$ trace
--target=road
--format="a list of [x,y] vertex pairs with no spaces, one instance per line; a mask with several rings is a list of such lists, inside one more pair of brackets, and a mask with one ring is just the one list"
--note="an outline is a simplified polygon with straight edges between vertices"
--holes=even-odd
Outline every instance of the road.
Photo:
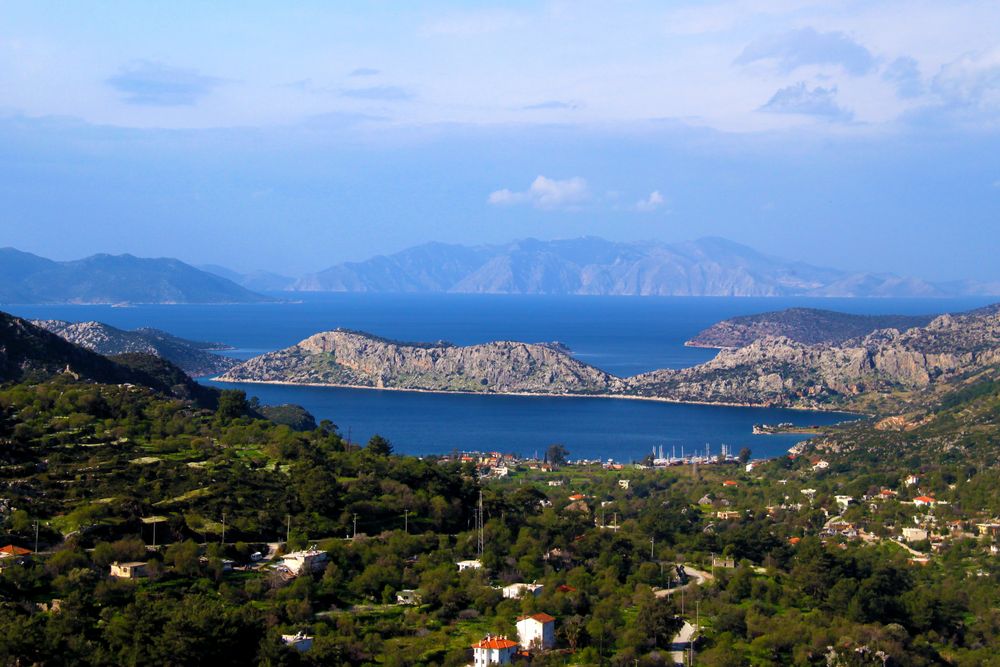
[[671,647],[671,655],[673,662],[677,665],[685,665],[685,654],[692,639],[695,632],[695,626],[685,620],[683,625],[679,632],[673,637]]
[[658,597],[668,597],[682,590],[690,589],[692,587],[714,579],[713,575],[707,572],[695,569],[689,566],[685,565],[685,570],[689,578],[688,584],[668,589],[660,589],[653,592]]

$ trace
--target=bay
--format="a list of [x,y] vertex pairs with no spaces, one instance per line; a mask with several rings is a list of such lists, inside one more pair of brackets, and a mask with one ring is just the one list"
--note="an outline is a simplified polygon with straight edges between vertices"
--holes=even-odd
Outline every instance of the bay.
[[[530,342],[561,341],[581,360],[622,377],[659,368],[682,368],[713,358],[715,350],[685,347],[683,343],[703,328],[728,317],[796,306],[824,308],[861,314],[958,312],[989,303],[989,299],[901,299],[697,298],[470,295],[295,294],[295,302],[245,305],[142,305],[124,308],[84,305],[39,305],[7,307],[22,317],[101,321],[122,328],[153,326],[187,338],[224,342],[236,348],[227,354],[243,358],[288,346],[314,333],[342,326],[398,340],[423,341],[447,340],[462,345],[505,339]],[[774,409],[692,405],[616,399],[468,395],[249,384],[238,386],[265,403],[298,403],[321,419],[330,419],[359,443],[377,432],[391,440],[397,451],[414,454],[444,453],[456,450],[500,451],[531,455],[556,442],[564,444],[575,458],[638,460],[657,447],[703,451],[706,444],[716,453],[724,443],[734,450],[750,446],[756,458],[779,455],[803,436],[755,436],[750,433],[753,423],[790,422],[797,425],[822,425],[844,420],[847,415]]]

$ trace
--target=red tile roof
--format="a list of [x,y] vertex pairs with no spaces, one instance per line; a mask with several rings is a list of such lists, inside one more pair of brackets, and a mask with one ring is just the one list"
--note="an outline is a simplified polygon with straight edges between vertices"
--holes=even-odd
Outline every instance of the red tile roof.
[[9,544],[0,548],[0,557],[7,556],[17,556],[28,555],[32,553],[31,551],[11,544]]
[[510,640],[505,637],[488,637],[478,643],[472,645],[472,649],[499,649],[512,648],[517,646],[516,642]]
[[913,499],[916,503],[917,501],[927,503],[934,503],[937,501],[933,498],[928,496],[919,496]]
[[560,592],[573,592],[577,590],[577,589],[571,586],[563,584],[565,585],[562,585],[558,586],[556,590]]

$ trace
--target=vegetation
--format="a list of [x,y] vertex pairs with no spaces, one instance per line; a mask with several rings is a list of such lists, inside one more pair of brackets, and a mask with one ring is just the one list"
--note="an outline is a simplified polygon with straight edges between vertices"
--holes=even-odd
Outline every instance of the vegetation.
[[[1000,640],[1000,565],[996,563],[1000,475],[1000,385],[995,367],[966,378],[948,394],[940,390],[909,415],[845,425],[776,460],[752,463],[747,449],[737,459],[696,466],[609,468],[569,464],[567,448],[555,444],[546,451],[549,466],[488,455],[421,459],[395,455],[391,443],[376,435],[363,448],[346,441],[329,421],[318,423],[295,407],[265,408],[238,391],[192,390],[176,367],[141,354],[106,362],[80,353],[12,319],[8,331],[21,331],[5,357],[12,383],[0,387],[0,543],[35,552],[0,558],[0,665],[260,664],[465,665],[472,645],[489,633],[515,636],[518,616],[543,612],[556,618],[557,649],[531,655],[533,665],[665,665],[673,662],[672,643],[685,623],[696,624],[695,663],[705,665],[1000,665],[994,649]],[[312,547],[326,557],[316,572],[295,573],[279,566],[283,553]],[[539,594],[508,600],[500,588],[519,581],[543,584]],[[85,373],[52,373],[65,360],[121,383],[93,384]],[[111,578],[112,563],[144,562],[142,578]],[[299,652],[281,639],[300,631],[314,639],[309,651]],[[396,594],[415,589],[417,604],[397,604]],[[456,562],[476,558],[482,567],[459,571]]]

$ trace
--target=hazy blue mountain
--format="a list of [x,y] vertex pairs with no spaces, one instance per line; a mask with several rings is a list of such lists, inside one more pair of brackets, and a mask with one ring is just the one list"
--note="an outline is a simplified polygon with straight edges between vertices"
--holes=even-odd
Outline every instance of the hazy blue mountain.
[[57,262],[11,248],[2,248],[0,252],[0,303],[252,303],[272,300],[219,276],[197,269],[178,260],[167,258],[138,258],[131,255],[114,255],[100,254],[78,260]]
[[774,257],[725,239],[711,238],[672,244],[653,242],[614,242],[592,237],[548,242],[530,239],[500,245],[468,246],[431,243],[361,262],[344,263],[302,278],[291,288],[299,291],[410,292],[695,296],[881,296],[908,297],[1000,292],[1000,285],[981,285],[978,292],[968,284],[937,285],[917,279],[886,274],[854,273]]
[[290,289],[297,279],[276,273],[260,270],[245,273],[241,273],[219,265],[209,264],[211,265],[199,265],[199,269],[227,279],[250,290],[258,292],[279,291]]

